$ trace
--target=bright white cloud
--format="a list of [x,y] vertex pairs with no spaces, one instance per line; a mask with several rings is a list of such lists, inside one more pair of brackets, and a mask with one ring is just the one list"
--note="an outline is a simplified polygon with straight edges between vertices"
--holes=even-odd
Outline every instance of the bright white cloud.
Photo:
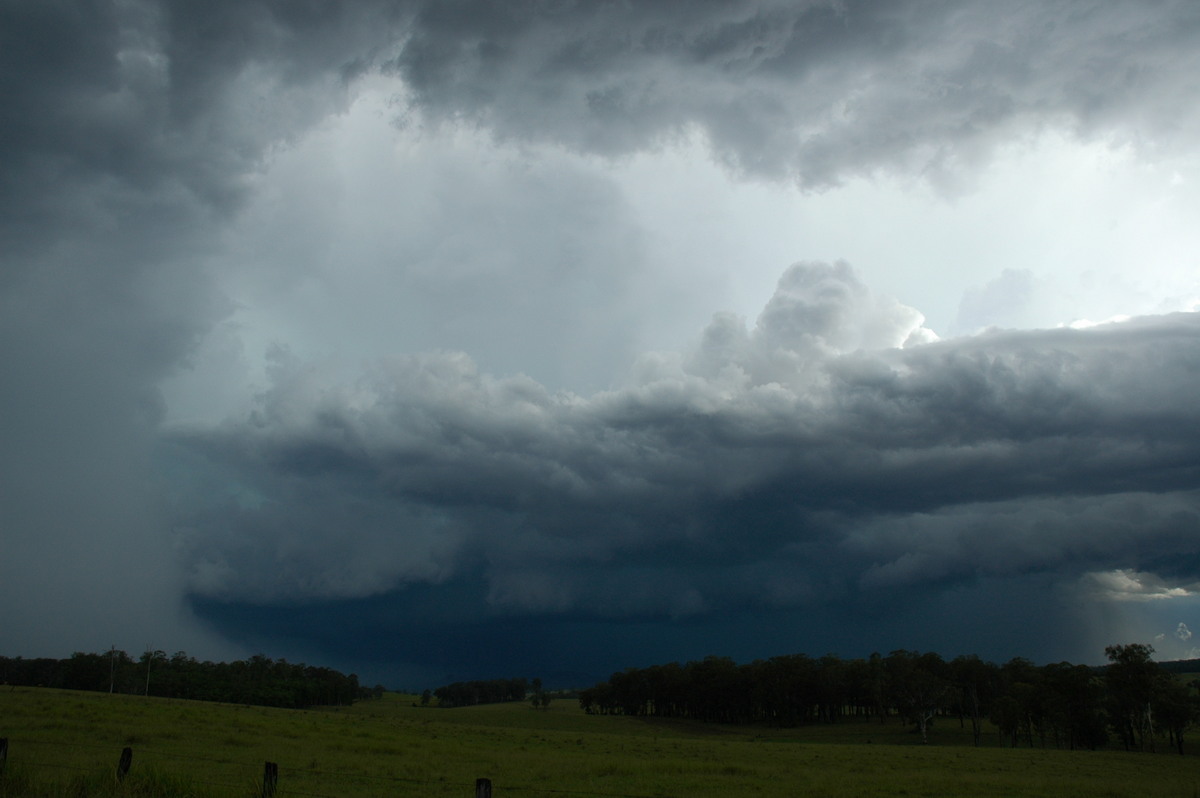
[[[1093,573],[1088,576],[1100,596],[1108,600],[1126,602],[1160,601],[1193,597],[1200,591],[1200,582],[1183,585],[1173,585],[1153,573],[1140,572],[1130,569],[1118,569],[1113,571]],[[1181,624],[1182,630],[1186,631],[1187,627]]]
[[214,419],[241,408],[264,386],[265,353],[281,342],[301,354],[336,358],[353,368],[369,358],[447,347],[466,350],[491,372],[531,374],[551,385],[587,392],[613,383],[639,350],[681,348],[714,310],[754,318],[785,264],[800,259],[851,259],[869,285],[921,309],[929,329],[942,336],[991,326],[1033,328],[1184,309],[1200,291],[1200,230],[1188,221],[1200,213],[1200,195],[1170,177],[1192,167],[1179,162],[1175,171],[1143,162],[1134,151],[1052,136],[999,151],[977,176],[971,190],[954,198],[941,197],[925,183],[882,177],[806,194],[786,185],[736,181],[699,143],[682,142],[608,163],[545,145],[498,144],[482,133],[448,128],[429,133],[413,118],[396,127],[396,79],[362,79],[349,110],[274,157],[257,181],[256,198],[211,268],[238,311],[202,343],[191,370],[181,371],[164,386],[172,419]]

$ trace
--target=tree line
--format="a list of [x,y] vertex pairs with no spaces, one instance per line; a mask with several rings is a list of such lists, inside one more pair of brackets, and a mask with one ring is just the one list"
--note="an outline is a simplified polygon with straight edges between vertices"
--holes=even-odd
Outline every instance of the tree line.
[[[432,695],[438,699],[438,706],[450,708],[483,704],[525,700],[530,684],[526,678],[462,681],[439,687],[432,691]],[[428,703],[428,690],[423,697],[423,703]],[[537,684],[540,690],[540,680],[534,680]]]
[[439,687],[431,691],[427,689],[421,694],[421,705],[428,705],[433,697],[437,698],[439,707],[448,708],[530,700],[534,708],[547,709],[554,698],[565,694],[575,695],[569,691],[549,691],[544,688],[541,679],[512,678],[504,679],[462,681]]
[[1183,754],[1185,732],[1200,721],[1200,680],[1186,682],[1152,660],[1153,647],[1141,643],[1107,647],[1107,666],[1095,667],[1064,662],[1039,666],[1019,656],[1000,666],[969,655],[946,661],[937,654],[902,650],[846,661],[830,654],[818,659],[799,653],[738,665],[730,658],[711,656],[699,661],[626,669],[579,693],[580,706],[589,713],[682,718],[721,723],[788,726],[855,721],[884,723],[896,720],[912,725],[926,742],[934,719],[956,719],[964,728],[969,724],[978,746],[988,720],[1005,745],[1096,749],[1116,742],[1126,750],[1155,751],[1162,743]]
[[383,688],[363,689],[355,674],[345,675],[333,669],[290,663],[283,659],[273,660],[262,655],[228,663],[197,660],[181,651],[169,657],[162,651],[146,651],[135,661],[125,651],[114,650],[102,653],[76,652],[66,659],[0,657],[0,681],[8,684],[110,692],[293,708],[323,705],[348,705],[357,699],[380,694]]

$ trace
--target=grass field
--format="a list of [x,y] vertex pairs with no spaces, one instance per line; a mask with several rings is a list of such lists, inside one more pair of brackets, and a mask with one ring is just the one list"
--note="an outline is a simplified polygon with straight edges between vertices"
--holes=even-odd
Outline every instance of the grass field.
[[[720,796],[1024,796],[1099,798],[1106,796],[1200,797],[1200,757],[1001,748],[992,736],[989,746],[975,749],[957,721],[939,720],[928,746],[898,724],[853,723],[797,729],[746,729],[583,714],[572,701],[558,700],[545,712],[520,703],[445,710],[413,706],[414,697],[391,694],[347,708],[299,711],[45,689],[0,687],[0,736],[9,739],[7,766],[0,780],[0,796],[258,796],[265,761],[279,763],[278,796],[473,796],[476,777],[491,778],[496,796],[669,796],[706,798]],[[114,773],[123,746],[134,749],[130,776],[118,786]]]

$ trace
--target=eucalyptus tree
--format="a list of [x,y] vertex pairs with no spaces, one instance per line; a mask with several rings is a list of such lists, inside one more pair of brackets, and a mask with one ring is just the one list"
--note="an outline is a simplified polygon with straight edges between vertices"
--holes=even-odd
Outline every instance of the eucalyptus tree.
[[1155,751],[1153,710],[1152,701],[1157,685],[1166,675],[1151,658],[1155,648],[1146,644],[1133,643],[1106,647],[1105,652],[1110,663],[1105,670],[1104,678],[1107,691],[1110,722],[1127,750],[1145,750],[1148,744],[1151,751]]
[[982,661],[977,655],[958,656],[949,663],[949,672],[959,712],[960,718],[969,717],[971,721],[974,745],[979,746],[981,741],[983,722],[997,693],[999,676],[996,666]]
[[888,677],[888,693],[893,704],[905,719],[916,725],[922,737],[922,742],[927,743],[929,726],[946,701],[950,686],[946,664],[937,653],[921,653],[902,650],[892,651],[884,661],[884,667]]

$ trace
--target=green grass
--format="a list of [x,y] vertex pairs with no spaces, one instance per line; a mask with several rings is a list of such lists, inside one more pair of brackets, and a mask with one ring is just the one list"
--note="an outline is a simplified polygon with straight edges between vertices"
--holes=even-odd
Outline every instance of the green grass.
[[[637,718],[586,716],[570,701],[558,700],[545,712],[520,703],[445,710],[413,706],[414,697],[391,694],[347,708],[300,711],[30,688],[0,688],[0,736],[9,738],[8,766],[0,782],[0,798],[118,796],[257,796],[265,760],[279,763],[279,796],[473,796],[476,777],[492,778],[496,796],[675,796],[697,798],[724,796],[1031,796],[1097,798],[1108,796],[1200,796],[1200,759],[1189,756],[1001,748],[991,734],[988,747],[974,748],[957,721],[939,720],[928,746],[899,724],[853,723],[795,729],[746,729]],[[133,766],[126,780],[118,784],[114,772],[122,747],[133,748]]]

